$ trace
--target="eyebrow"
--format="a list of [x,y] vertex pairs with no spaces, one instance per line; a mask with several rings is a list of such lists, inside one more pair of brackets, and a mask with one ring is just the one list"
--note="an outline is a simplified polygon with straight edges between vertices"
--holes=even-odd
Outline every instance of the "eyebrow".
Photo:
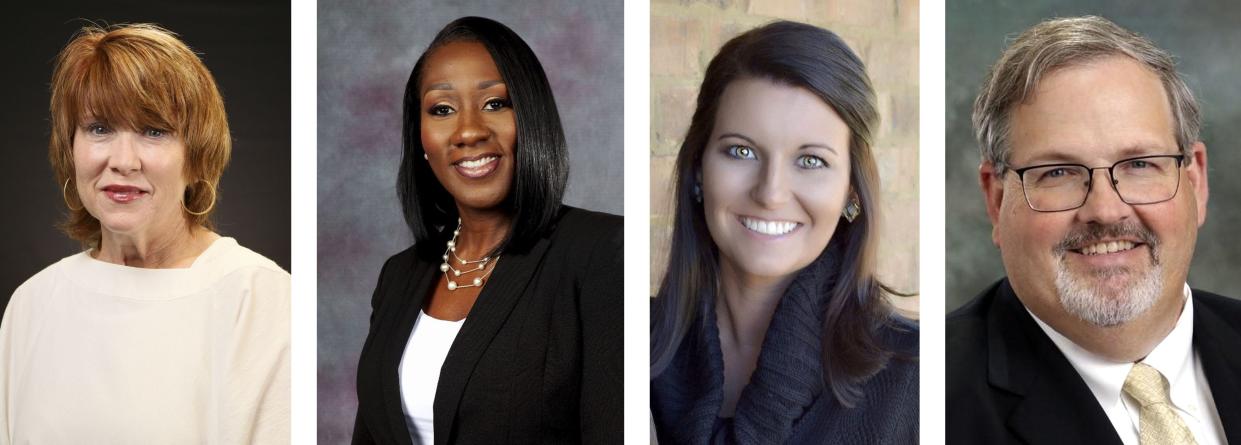
[[[1115,152],[1115,159],[1120,160],[1136,157],[1173,154],[1180,154],[1179,148],[1173,147],[1170,154],[1168,148],[1158,144],[1139,143],[1126,146]],[[1066,150],[1057,149],[1030,159],[1026,164],[1033,165],[1041,165],[1065,163],[1080,164],[1085,162],[1081,157],[1071,153],[1076,152],[1081,152],[1082,148],[1074,150],[1070,149]]]
[[[838,155],[840,153],[833,147],[824,143],[807,143],[799,146],[797,150],[802,150],[812,148],[822,148],[830,151],[834,154]],[[737,133],[725,133],[720,135],[720,137],[716,140],[721,140],[727,138],[736,138],[744,140],[751,145],[757,147],[761,146],[757,142],[750,138]]]
[[[429,84],[423,92],[424,95],[431,91],[435,90],[450,91],[454,90],[452,84],[447,82]],[[501,80],[486,80],[478,83],[477,89],[486,89],[498,85],[502,85],[505,83]]]

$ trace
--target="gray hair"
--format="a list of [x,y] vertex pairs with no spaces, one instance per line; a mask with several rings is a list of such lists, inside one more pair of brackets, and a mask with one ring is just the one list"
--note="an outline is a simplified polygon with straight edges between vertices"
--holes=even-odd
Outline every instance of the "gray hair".
[[1042,77],[1059,68],[1113,55],[1127,56],[1142,64],[1159,76],[1172,109],[1178,146],[1182,154],[1187,154],[1192,144],[1198,141],[1201,122],[1199,107],[1191,91],[1176,70],[1173,57],[1144,37],[1096,15],[1045,21],[1025,31],[1010,44],[990,71],[974,104],[972,120],[982,159],[995,165],[998,173],[1003,173],[1009,159],[1011,148],[1008,140],[1013,107],[1027,100]]

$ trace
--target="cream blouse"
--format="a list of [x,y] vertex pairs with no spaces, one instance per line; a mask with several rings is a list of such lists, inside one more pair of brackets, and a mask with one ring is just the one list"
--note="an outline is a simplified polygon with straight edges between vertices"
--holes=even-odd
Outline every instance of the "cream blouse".
[[217,240],[186,269],[148,269],[129,267],[96,260],[84,252],[64,259],[39,272],[15,291],[0,322],[0,444],[23,443],[206,443],[210,444],[289,443],[290,403],[290,275],[273,262],[225,237]]

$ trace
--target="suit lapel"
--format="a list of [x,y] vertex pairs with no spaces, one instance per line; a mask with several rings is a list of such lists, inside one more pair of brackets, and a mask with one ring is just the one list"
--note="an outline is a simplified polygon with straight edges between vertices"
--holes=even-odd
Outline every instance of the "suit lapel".
[[1193,300],[1195,317],[1194,324],[1194,345],[1197,351],[1215,403],[1217,412],[1226,434],[1226,443],[1241,443],[1241,387],[1238,383],[1241,373],[1241,337],[1217,314],[1202,302],[1206,297],[1195,295]]
[[434,403],[434,420],[435,440],[437,444],[447,443],[463,393],[475,366],[522,296],[539,266],[550,244],[549,238],[541,238],[527,252],[502,254],[490,279],[484,287],[452,345],[443,365]]
[[996,290],[996,298],[990,310],[988,330],[988,377],[992,385],[1013,393],[1019,399],[1008,416],[1008,425],[1016,435],[1031,444],[1058,443],[1070,437],[1082,443],[1107,444],[1122,444],[1109,420],[1081,376],[1036,323],[1017,298],[1008,282],[1004,281]]
[[384,301],[391,307],[385,312],[387,316],[383,332],[389,332],[381,346],[384,353],[382,383],[384,398],[384,410],[387,428],[397,444],[412,445],[412,440],[407,426],[402,404],[399,377],[399,365],[419,311],[428,292],[435,281],[437,269],[420,256],[416,256],[411,270],[403,271],[405,279],[387,290]]

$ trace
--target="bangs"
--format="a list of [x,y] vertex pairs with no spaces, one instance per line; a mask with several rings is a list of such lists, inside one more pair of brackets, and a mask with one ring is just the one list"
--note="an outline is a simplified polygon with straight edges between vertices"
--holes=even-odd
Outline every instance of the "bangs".
[[179,97],[172,85],[182,84],[174,73],[162,64],[148,64],[134,59],[133,55],[127,53],[111,54],[106,47],[101,47],[91,56],[81,61],[79,67],[82,71],[79,82],[70,85],[65,94],[67,118],[75,125],[99,122],[115,127],[139,131],[149,128],[180,134],[182,126],[184,98]]

